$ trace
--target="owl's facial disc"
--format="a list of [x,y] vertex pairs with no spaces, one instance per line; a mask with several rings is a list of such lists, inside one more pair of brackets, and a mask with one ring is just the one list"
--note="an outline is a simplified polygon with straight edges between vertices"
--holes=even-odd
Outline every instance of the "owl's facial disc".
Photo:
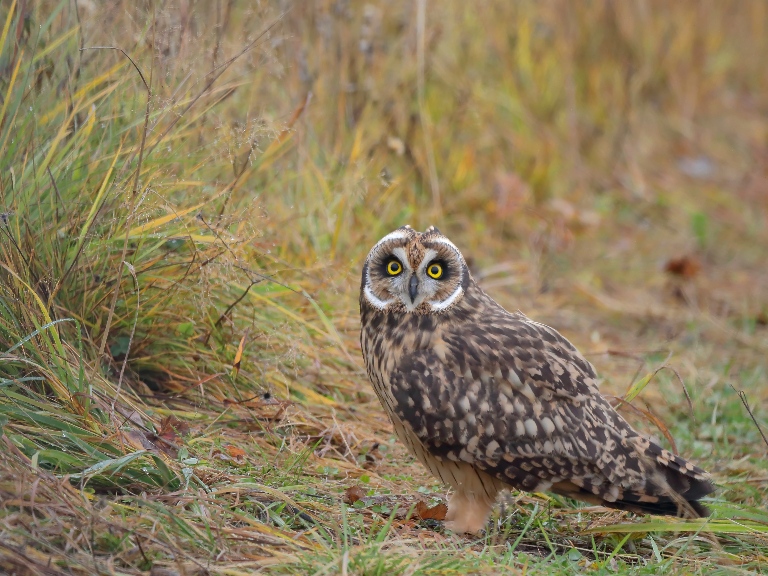
[[369,254],[363,269],[362,296],[372,307],[384,312],[435,313],[447,310],[460,300],[469,282],[469,274],[464,260],[457,248],[435,228],[431,226],[424,234],[407,227],[403,227],[385,236],[373,248]]

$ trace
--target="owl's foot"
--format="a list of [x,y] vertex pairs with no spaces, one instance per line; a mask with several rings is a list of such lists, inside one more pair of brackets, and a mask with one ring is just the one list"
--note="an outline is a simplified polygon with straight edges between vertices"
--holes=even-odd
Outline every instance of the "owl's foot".
[[463,492],[458,491],[450,497],[448,504],[448,510],[444,524],[445,527],[454,532],[458,533],[479,534],[485,527],[493,506],[493,502],[489,502],[484,498],[476,498]]

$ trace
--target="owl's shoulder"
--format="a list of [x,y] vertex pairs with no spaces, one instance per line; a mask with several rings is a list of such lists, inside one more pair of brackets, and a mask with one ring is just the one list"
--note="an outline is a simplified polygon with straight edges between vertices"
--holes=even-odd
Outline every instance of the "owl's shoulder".
[[[543,391],[548,390],[545,395],[554,394],[559,396],[584,399],[598,394],[595,369],[569,340],[552,327],[532,320],[520,311],[510,313],[478,289],[479,295],[469,293],[472,315],[455,322],[445,321],[440,323],[440,339],[434,339],[433,350],[445,365],[446,377],[456,374],[471,379],[488,380],[488,374],[498,379],[526,383]],[[407,367],[408,361],[405,357],[403,368]]]

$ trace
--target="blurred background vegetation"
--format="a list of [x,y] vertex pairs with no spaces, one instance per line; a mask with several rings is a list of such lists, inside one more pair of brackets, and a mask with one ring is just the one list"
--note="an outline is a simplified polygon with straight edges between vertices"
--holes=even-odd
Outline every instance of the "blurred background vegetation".
[[[330,1],[314,2],[2,0],[0,18],[0,568],[10,573],[244,573],[259,569],[304,573],[494,573],[524,569],[616,571],[761,569],[768,554],[768,470],[766,460],[768,317],[768,5],[761,1],[590,2]],[[599,368],[604,393],[616,396],[626,417],[713,472],[720,487],[710,525],[649,523],[627,529],[630,517],[543,495],[513,495],[500,509],[483,540],[459,540],[404,512],[418,499],[434,504],[446,495],[398,445],[367,381],[359,354],[357,299],[361,261],[378,238],[406,222],[421,230],[434,223],[461,248],[480,284],[504,305],[559,328]],[[360,484],[363,496],[347,508],[348,490]]]

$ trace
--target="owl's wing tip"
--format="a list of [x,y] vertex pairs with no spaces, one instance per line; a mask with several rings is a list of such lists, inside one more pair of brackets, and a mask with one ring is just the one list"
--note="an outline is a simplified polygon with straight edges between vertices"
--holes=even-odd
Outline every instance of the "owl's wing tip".
[[552,491],[561,495],[605,507],[634,513],[640,515],[651,515],[674,516],[688,518],[701,518],[709,516],[711,512],[708,507],[697,499],[686,499],[684,495],[680,495],[676,498],[660,497],[655,501],[650,501],[647,495],[631,493],[625,493],[622,499],[614,501],[610,501],[567,482],[568,486],[554,486]]

